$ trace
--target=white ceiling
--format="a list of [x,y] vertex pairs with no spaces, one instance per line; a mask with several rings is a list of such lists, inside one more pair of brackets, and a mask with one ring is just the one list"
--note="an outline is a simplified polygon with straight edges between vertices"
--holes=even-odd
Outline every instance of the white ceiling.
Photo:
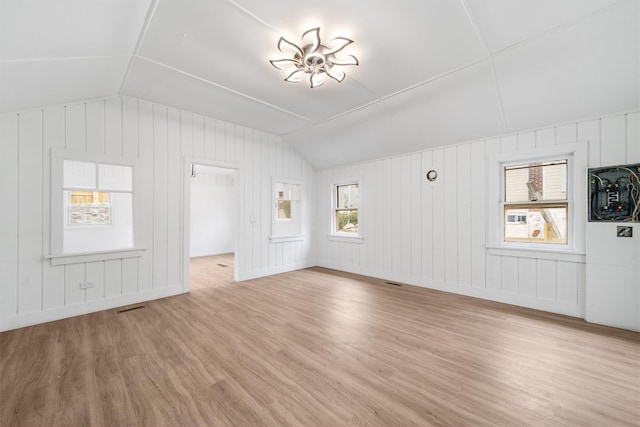
[[[394,2],[358,0],[327,0],[315,3],[285,0],[0,0],[0,113],[118,94],[160,103],[281,135],[316,168],[323,168],[582,118],[639,108],[640,104],[640,0],[401,0]],[[324,42],[341,35],[356,41],[344,50],[357,56],[361,65],[343,68],[348,77],[340,84],[330,79],[322,87],[311,89],[307,83],[284,83],[285,72],[272,67],[267,60],[284,57],[275,46],[281,35],[298,44],[303,32],[319,25]]]

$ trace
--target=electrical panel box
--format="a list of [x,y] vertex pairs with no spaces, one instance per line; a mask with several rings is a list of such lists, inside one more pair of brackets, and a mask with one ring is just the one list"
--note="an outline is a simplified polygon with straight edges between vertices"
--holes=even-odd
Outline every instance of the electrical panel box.
[[640,222],[640,164],[632,164],[607,167],[593,168],[588,168],[589,208],[589,215],[587,219],[591,222],[602,221]]

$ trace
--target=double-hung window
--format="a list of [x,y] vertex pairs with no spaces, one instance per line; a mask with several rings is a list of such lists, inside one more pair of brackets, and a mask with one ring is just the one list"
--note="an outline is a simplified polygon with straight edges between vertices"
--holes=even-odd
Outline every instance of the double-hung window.
[[358,210],[359,208],[359,183],[351,183],[349,184],[341,184],[335,185],[334,198],[334,211],[333,232],[341,234],[343,233],[358,236],[359,232]]
[[568,245],[569,199],[567,182],[568,166],[568,158],[558,158],[543,161],[503,165],[503,204],[502,208],[503,224],[503,242],[517,242]]

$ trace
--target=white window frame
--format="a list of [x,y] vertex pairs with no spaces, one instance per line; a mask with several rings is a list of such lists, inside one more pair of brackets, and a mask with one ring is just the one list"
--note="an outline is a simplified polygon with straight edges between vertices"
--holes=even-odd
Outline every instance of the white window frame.
[[[514,255],[512,251],[518,251],[521,256],[539,257],[543,253],[551,254],[558,259],[578,261],[584,261],[586,217],[586,176],[588,145],[586,141],[527,150],[493,154],[487,158],[487,249],[489,254],[498,255]],[[561,159],[567,159],[567,244],[540,243],[526,242],[504,242],[504,236],[505,217],[504,212],[504,166],[534,163]]]
[[[283,177],[272,177],[271,196],[270,200],[271,212],[271,227],[269,239],[273,243],[304,240],[302,232],[304,188],[303,181],[295,179]],[[278,184],[283,184],[298,187],[297,191],[292,190],[291,201],[291,219],[282,219],[278,218],[278,207],[276,193],[276,188]]]
[[[130,160],[119,157],[74,150],[52,149],[50,154],[51,160],[51,182],[50,213],[51,217],[50,244],[50,253],[45,255],[44,259],[49,259],[52,265],[61,265],[105,260],[141,257],[146,249],[141,243],[136,235],[137,230],[141,230],[141,223],[142,219],[136,207],[138,203],[136,196],[141,194],[139,186],[142,181],[139,175],[141,170],[138,160]],[[100,251],[95,251],[73,254],[63,253],[63,238],[64,230],[67,226],[64,220],[63,193],[65,189],[63,182],[64,160],[102,164],[108,164],[132,167],[132,189],[133,247]],[[110,227],[105,225],[88,227]]]
[[[357,178],[343,179],[333,181],[331,186],[330,221],[330,228],[328,238],[330,240],[347,242],[352,243],[364,243],[364,224],[363,205],[364,205],[362,177],[355,177]],[[345,186],[348,185],[358,185],[358,205],[357,209],[358,213],[358,233],[342,232],[336,230],[337,190],[339,186]]]

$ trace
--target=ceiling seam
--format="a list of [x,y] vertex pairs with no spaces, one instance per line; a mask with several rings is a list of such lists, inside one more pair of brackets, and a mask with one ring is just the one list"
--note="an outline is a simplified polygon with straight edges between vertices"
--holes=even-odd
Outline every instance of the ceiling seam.
[[317,123],[313,120],[276,106],[265,101],[250,96],[243,93],[208,80],[198,76],[168,65],[140,55],[136,57],[141,59],[178,73],[189,77],[215,87],[222,89],[226,91],[250,100],[273,109],[287,114],[310,123],[313,124]]
[[466,0],[460,0],[468,20],[471,25],[474,32],[484,51],[487,56],[494,88],[495,88],[496,96],[498,104],[500,125],[505,134],[508,130],[506,115],[503,100],[498,81],[494,62],[485,40],[470,8]]
[[474,66],[486,61],[487,57],[482,59],[472,62],[451,70],[445,72],[395,92],[381,97],[378,99],[365,104],[342,113],[337,114],[328,118],[314,123],[315,124],[323,124],[338,118],[342,117],[370,106],[384,101],[419,87],[430,83],[455,73]]
[[513,44],[497,50],[489,55],[493,57],[500,55],[517,48],[521,46],[546,37],[557,32],[559,32],[576,25],[590,18],[606,12],[619,6],[624,3],[636,2],[638,0],[621,0],[607,6],[565,23],[558,26],[537,34],[529,38],[520,41]]
[[105,59],[124,58],[128,58],[133,55],[127,54],[121,54],[119,55],[113,55],[91,56],[60,57],[38,58],[9,59],[0,60],[0,63],[11,63],[34,62],[61,61],[84,60]]
[[124,87],[127,81],[136,58],[138,57],[141,48],[150,26],[152,20],[159,4],[159,0],[152,0],[152,3],[149,9],[149,11],[145,19],[145,22],[135,47],[124,76],[122,82],[118,91],[118,95],[122,95]]
[[276,32],[279,32],[279,30],[267,22],[234,1],[232,0],[227,0],[228,3],[235,7],[242,12],[253,19],[257,22],[272,30]]

